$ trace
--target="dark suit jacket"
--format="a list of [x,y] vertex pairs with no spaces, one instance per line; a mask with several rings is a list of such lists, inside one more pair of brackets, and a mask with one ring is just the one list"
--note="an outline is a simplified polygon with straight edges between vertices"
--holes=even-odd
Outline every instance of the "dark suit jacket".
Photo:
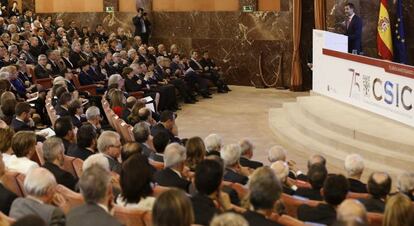
[[305,204],[298,207],[297,218],[302,221],[317,223],[322,224],[330,225],[335,222],[336,218],[336,211],[334,207],[330,205],[322,203],[315,207],[312,207]]
[[119,174],[121,173],[121,169],[122,167],[121,163],[120,163],[115,159],[107,155],[105,155],[109,162],[110,168],[110,170]]
[[63,138],[61,138],[65,148],[65,154],[69,153],[67,152],[73,147],[71,146],[75,146],[77,145]]
[[262,215],[256,212],[255,212],[248,210],[243,214],[244,218],[248,221],[249,225],[254,226],[282,226],[276,222],[266,219],[265,216]]
[[89,156],[95,154],[85,148],[79,147],[79,146],[75,144],[76,145],[72,145],[68,150],[66,154],[69,156],[75,157],[84,160],[86,160]]
[[39,45],[36,47],[30,46],[29,52],[30,52],[33,57],[37,60],[37,59],[41,52],[41,47],[39,42]]
[[123,225],[119,222],[112,216],[108,213],[101,207],[96,204],[88,203],[71,210],[68,214],[66,222],[66,226],[89,226],[94,225],[99,226],[97,225],[114,226],[119,226]]
[[150,153],[150,154],[149,158],[157,162],[162,162],[163,164],[164,160],[163,156],[158,154],[154,151],[155,152]]
[[157,135],[157,134],[161,132],[165,132],[169,134],[170,140],[171,143],[175,142],[180,143],[182,142],[180,141],[173,135],[171,131],[165,128],[162,123],[158,123],[152,127],[151,130],[151,134],[153,137]]
[[13,202],[17,197],[17,195],[6,188],[0,182],[0,211],[7,215],[9,215],[10,208]]
[[56,114],[59,115],[61,117],[66,116],[70,116],[70,114],[68,110],[63,108],[60,104],[58,104],[55,106]]
[[350,54],[353,50],[357,50],[359,54],[361,51],[362,53],[362,31],[363,23],[361,18],[356,15],[354,15],[345,33],[348,37],[348,51]]
[[63,185],[68,188],[72,190],[75,190],[75,187],[77,183],[77,180],[73,175],[57,166],[52,163],[46,162],[45,163],[42,167],[46,168],[48,170],[55,176],[57,183]]
[[95,83],[95,81],[92,76],[90,76],[87,72],[81,71],[79,75],[79,83],[83,86],[87,85],[91,85]]
[[366,184],[362,183],[361,181],[350,178],[348,178],[349,186],[349,190],[350,192],[361,193],[367,193],[367,189]]
[[323,198],[320,193],[320,191],[319,189],[307,188],[303,188],[301,187],[296,190],[295,195],[307,198],[311,200],[323,201]]
[[384,213],[385,209],[385,202],[379,199],[370,198],[368,199],[361,199],[359,200],[365,207],[367,211],[367,212]]
[[49,70],[39,65],[36,65],[34,71],[35,75],[37,79],[49,78],[53,74],[52,71]]
[[296,179],[307,182],[308,180],[308,179],[307,175],[303,174],[300,174],[296,176]]
[[263,163],[255,161],[250,160],[244,157],[241,157],[240,160],[240,165],[244,167],[248,167],[252,169],[256,169],[263,166]]
[[173,170],[169,168],[166,168],[162,170],[155,173],[154,177],[154,181],[160,185],[162,186],[179,188],[187,192],[189,188],[190,182],[180,177]]
[[142,150],[142,154],[148,158],[153,154],[151,153],[155,153],[155,151],[149,148],[146,144],[140,143],[138,144],[140,145]]
[[35,64],[37,63],[37,59],[29,52],[23,52],[22,50],[22,55],[23,53],[26,59],[26,63],[29,64]]
[[224,181],[230,181],[228,182],[238,183],[244,185],[248,182],[248,177],[239,174],[228,168],[226,168],[224,174],[224,178],[223,176]]
[[197,193],[191,199],[192,204],[194,212],[195,222],[194,221],[195,224],[204,225],[210,225],[210,222],[214,216],[214,215],[219,214],[220,214],[220,212],[216,207],[213,201],[206,195],[201,194]]
[[15,132],[24,131],[34,131],[35,128],[31,127],[26,123],[19,120],[18,120],[14,117],[11,122],[10,126]]

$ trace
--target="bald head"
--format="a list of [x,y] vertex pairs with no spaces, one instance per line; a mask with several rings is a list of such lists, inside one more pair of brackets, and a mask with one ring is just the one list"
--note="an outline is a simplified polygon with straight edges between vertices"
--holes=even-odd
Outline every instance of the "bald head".
[[367,217],[367,212],[363,204],[357,200],[353,199],[346,199],[338,206],[337,211],[337,220],[339,221],[348,222],[352,222],[357,221],[366,223],[368,222]]
[[315,154],[311,156],[308,161],[308,170],[312,165],[316,164],[320,164],[324,166],[326,166],[326,160],[323,156],[318,154]]
[[387,173],[383,172],[375,172],[370,175],[367,185],[368,193],[370,193],[373,197],[374,198],[378,199],[385,198],[389,193],[391,189],[391,186],[392,182],[391,178]]

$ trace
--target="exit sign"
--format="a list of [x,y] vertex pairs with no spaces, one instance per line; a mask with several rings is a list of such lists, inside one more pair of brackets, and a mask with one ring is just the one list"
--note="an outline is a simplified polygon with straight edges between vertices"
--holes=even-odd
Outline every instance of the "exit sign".
[[253,6],[249,5],[245,5],[247,6],[243,6],[243,12],[253,12],[254,10],[253,11]]
[[110,13],[113,12],[114,12],[114,7],[106,7],[106,12]]

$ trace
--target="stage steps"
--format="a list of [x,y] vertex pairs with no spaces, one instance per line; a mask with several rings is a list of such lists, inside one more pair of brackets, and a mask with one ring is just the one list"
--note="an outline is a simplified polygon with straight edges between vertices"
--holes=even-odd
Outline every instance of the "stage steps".
[[340,168],[343,167],[343,161],[346,155],[350,153],[357,153],[364,157],[367,172],[378,171],[386,171],[391,173],[393,177],[404,170],[409,170],[414,171],[414,129],[399,123],[336,101],[327,97],[314,95],[306,97],[299,97],[296,102],[290,103],[285,103],[282,108],[274,108],[269,110],[269,126],[275,134],[277,141],[288,149],[292,149],[305,155],[309,156],[314,153],[320,153],[327,157],[329,163],[333,164]]

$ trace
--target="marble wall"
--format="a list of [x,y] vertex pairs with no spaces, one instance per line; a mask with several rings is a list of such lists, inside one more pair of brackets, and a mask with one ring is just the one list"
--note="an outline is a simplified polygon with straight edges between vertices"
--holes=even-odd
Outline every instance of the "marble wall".
[[[343,32],[339,25],[344,19],[343,7],[346,2],[350,1],[354,3],[356,7],[357,14],[360,15],[363,21],[363,50],[365,54],[371,57],[378,57],[377,52],[376,44],[378,15],[379,11],[379,5],[380,1],[364,0],[327,0],[327,23],[328,29],[337,32]],[[414,14],[410,13],[414,11],[414,2],[411,0],[409,1],[403,1],[403,5],[405,28],[408,51],[409,63],[410,65],[414,65],[414,42],[410,40],[414,40]],[[392,23],[395,24],[396,19],[395,6],[392,1],[389,1],[389,11]]]

